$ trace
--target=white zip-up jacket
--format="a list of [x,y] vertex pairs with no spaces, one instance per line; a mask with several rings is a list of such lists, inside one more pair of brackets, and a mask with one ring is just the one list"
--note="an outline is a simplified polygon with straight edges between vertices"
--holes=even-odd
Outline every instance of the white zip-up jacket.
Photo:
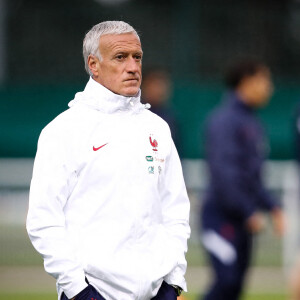
[[58,298],[64,292],[68,298],[72,298],[87,286],[85,276],[106,300],[150,299],[156,295],[163,280],[186,289],[185,281],[187,241],[190,235],[189,218],[189,202],[184,182],[180,161],[171,137],[169,128],[165,121],[145,108],[140,102],[140,97],[124,97],[113,93],[90,78],[83,92],[77,93],[68,110],[62,113],[43,129],[39,139],[32,177],[27,225],[28,234],[34,246],[44,259],[45,270],[57,279]]

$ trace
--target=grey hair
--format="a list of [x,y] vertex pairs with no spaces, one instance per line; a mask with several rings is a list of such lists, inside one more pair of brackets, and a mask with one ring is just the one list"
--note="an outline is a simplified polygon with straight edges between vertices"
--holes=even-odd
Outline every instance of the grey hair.
[[83,55],[85,67],[86,70],[89,75],[93,75],[89,68],[88,63],[88,59],[89,55],[93,55],[97,57],[101,60],[101,57],[99,49],[100,43],[100,36],[107,34],[118,34],[133,33],[140,39],[135,29],[129,24],[122,21],[105,21],[93,26],[86,34],[83,43]]

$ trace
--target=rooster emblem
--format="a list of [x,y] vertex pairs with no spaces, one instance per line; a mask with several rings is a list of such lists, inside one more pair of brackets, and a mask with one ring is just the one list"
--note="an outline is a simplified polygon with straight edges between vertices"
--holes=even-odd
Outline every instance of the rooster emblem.
[[158,143],[154,138],[153,142],[151,136],[149,138],[151,146],[153,147],[153,151],[157,151],[156,147],[157,148],[158,147]]

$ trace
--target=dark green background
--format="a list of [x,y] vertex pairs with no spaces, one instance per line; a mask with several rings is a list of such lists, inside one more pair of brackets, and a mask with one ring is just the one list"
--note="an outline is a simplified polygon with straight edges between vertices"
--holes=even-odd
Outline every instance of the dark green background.
[[[0,97],[2,101],[0,124],[0,138],[1,144],[0,157],[34,157],[39,134],[43,127],[60,113],[68,108],[67,104],[74,96],[76,92],[83,89],[85,85],[44,85],[8,86],[0,90]],[[172,103],[173,108],[178,118],[180,127],[180,146],[182,158],[196,158],[203,157],[203,125],[208,113],[221,101],[223,86],[203,85],[179,82],[174,83],[174,95]],[[260,111],[259,115],[265,126],[270,139],[271,149],[270,157],[276,159],[289,159],[294,157],[294,116],[300,94],[300,90],[296,87],[281,86],[276,89],[269,106]]]
[[83,67],[82,50],[82,41],[85,33],[95,24],[105,20],[124,20],[134,26],[140,34],[144,53],[143,68],[161,67],[168,70],[174,82],[174,91],[171,105],[179,119],[181,140],[179,146],[182,157],[189,158],[203,157],[202,129],[204,120],[213,107],[219,102],[223,92],[222,75],[228,64],[241,56],[255,56],[264,61],[271,68],[276,88],[270,105],[259,113],[265,125],[271,141],[271,159],[288,159],[293,157],[293,121],[295,109],[300,98],[300,2],[295,0],[189,0],[128,0],[116,5],[106,5],[98,0],[1,0],[0,27],[0,157],[31,157],[35,155],[37,139],[42,128],[58,114],[67,108],[67,103],[73,98],[75,93],[83,89],[88,79]]

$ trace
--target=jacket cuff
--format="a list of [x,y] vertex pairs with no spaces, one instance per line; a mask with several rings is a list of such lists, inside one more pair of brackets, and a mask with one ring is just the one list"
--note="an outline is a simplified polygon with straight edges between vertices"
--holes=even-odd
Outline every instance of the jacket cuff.
[[256,211],[255,207],[248,207],[244,209],[243,213],[243,217],[244,221],[247,221],[249,217],[251,217]]
[[81,277],[80,279],[72,281],[72,283],[67,285],[69,286],[68,287],[63,289],[65,294],[66,295],[68,299],[72,299],[74,297],[78,294],[88,286],[88,285],[85,281],[83,276],[83,278]]
[[179,267],[181,266],[177,266],[167,275],[164,277],[164,281],[170,285],[174,285],[178,286],[183,290],[186,292],[187,292],[187,286],[186,281],[183,274],[184,274],[183,270]]

